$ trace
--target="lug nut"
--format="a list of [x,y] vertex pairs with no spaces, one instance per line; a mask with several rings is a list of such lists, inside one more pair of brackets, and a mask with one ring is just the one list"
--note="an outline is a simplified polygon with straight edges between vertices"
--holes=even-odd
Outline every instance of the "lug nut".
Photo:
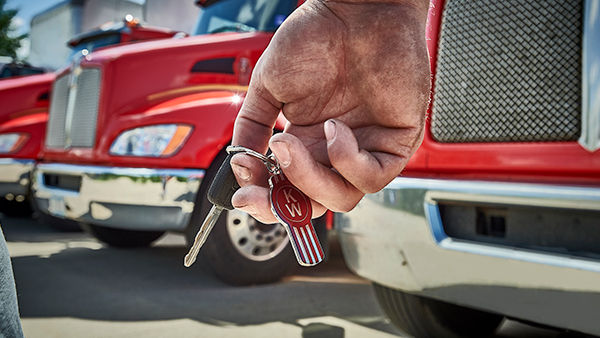
[[5,195],[6,200],[11,201],[14,199],[14,195],[11,193],[9,193]]
[[15,200],[18,202],[23,202],[25,200],[25,196],[21,195],[17,195],[19,196],[16,196]]

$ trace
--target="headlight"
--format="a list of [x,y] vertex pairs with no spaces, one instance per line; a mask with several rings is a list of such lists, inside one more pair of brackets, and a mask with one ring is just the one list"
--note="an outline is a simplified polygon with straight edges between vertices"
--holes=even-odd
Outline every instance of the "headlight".
[[28,137],[27,133],[8,133],[4,134],[0,134],[0,154],[6,154],[15,152],[27,141]]
[[167,124],[163,125],[155,125],[127,130],[121,133],[113,143],[110,149],[110,155],[129,156],[156,157],[163,157],[170,156],[177,152],[184,143],[193,128],[187,125]]

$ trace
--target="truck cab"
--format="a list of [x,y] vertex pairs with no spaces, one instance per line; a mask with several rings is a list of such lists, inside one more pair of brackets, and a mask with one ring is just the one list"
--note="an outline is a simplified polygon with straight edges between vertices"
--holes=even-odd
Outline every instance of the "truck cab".
[[[167,231],[183,233],[190,244],[211,204],[206,200],[206,190],[225,155],[225,149],[231,140],[234,121],[243,101],[254,65],[270,41],[276,29],[299,4],[298,0],[282,0],[265,2],[250,0],[223,0],[219,1],[198,1],[201,10],[194,36],[180,39],[156,41],[107,49],[89,54],[71,67],[58,73],[54,85],[50,114],[42,161],[35,170],[35,200],[40,209],[50,214],[79,222],[83,228],[108,245],[123,247],[149,246]],[[245,213],[233,210],[223,213],[201,252],[218,277],[231,284],[254,284],[277,280],[296,264],[285,230],[279,225],[259,223]]]
[[597,19],[597,1],[573,1],[515,2],[439,0],[431,2],[427,32],[427,38],[433,76],[433,94],[423,142],[402,174],[381,191],[367,196],[350,213],[336,217],[336,225],[347,265],[356,273],[372,281],[379,302],[394,324],[415,337],[481,337],[490,335],[505,317],[599,336],[598,318],[600,299],[600,134],[599,76],[600,26]]
[[[44,142],[50,101],[52,83],[55,79],[55,73],[32,75],[4,79],[0,80],[0,101],[4,103],[0,109],[0,212],[15,215],[30,213],[30,175],[34,165],[41,157],[41,150]],[[125,44],[147,40],[169,38],[182,33],[162,28],[143,25],[131,16],[127,16],[122,22],[110,22],[99,27],[95,30],[78,35],[67,42],[72,51],[70,59],[79,55],[83,52],[87,53],[114,45]]]

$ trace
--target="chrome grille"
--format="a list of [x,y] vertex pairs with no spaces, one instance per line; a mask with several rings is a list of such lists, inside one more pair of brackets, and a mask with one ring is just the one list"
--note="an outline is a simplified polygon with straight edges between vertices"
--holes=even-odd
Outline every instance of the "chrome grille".
[[547,1],[487,0],[476,1],[466,0],[448,0],[444,9],[439,43],[431,131],[434,139],[440,142],[576,141],[581,133],[581,61],[583,1],[551,0]]
[[60,77],[54,82],[50,108],[46,139],[46,148],[87,147],[93,147],[95,142],[101,75],[100,70],[95,68],[84,68]]
[[98,109],[100,77],[100,73],[99,69],[89,68],[83,70],[77,79],[77,88],[72,119],[69,131],[70,141],[70,146],[75,147],[93,147],[95,139],[96,126]]
[[63,148],[65,144],[65,123],[69,89],[69,82],[70,78],[69,73],[56,79],[53,85],[50,106],[46,137],[46,147],[51,148]]

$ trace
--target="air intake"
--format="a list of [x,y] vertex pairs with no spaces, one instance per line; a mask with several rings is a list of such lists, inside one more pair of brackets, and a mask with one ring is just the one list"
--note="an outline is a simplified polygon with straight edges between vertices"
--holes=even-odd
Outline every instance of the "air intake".
[[581,62],[583,3],[578,1],[550,0],[546,1],[448,0],[445,5],[440,35],[437,63],[431,132],[436,141],[449,143],[480,142],[574,141],[579,138],[581,130]]

